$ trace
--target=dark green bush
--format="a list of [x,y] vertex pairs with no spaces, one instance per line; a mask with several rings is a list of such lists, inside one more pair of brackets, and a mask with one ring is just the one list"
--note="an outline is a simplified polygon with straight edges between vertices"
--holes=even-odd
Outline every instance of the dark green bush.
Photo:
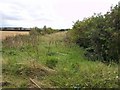
[[120,38],[119,39],[120,31],[120,3],[118,6],[117,4],[114,8],[112,7],[110,12],[108,12],[104,15],[98,14],[91,17],[87,18],[82,21],[79,21],[79,20],[74,23],[72,30],[68,31],[68,34],[67,34],[71,41],[75,42],[76,43],[80,46],[85,48],[86,50],[86,51],[85,55],[89,58],[94,60],[94,59],[98,60],[97,59],[105,62],[109,62],[114,61],[118,63],[120,59],[120,42],[119,44]]

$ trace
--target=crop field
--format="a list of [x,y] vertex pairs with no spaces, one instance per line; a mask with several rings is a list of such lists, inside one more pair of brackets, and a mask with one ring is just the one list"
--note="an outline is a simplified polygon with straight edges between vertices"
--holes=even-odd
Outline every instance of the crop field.
[[30,33],[27,31],[23,32],[25,31],[0,31],[0,41],[2,39],[6,39],[4,38],[9,37],[19,35],[26,35]]

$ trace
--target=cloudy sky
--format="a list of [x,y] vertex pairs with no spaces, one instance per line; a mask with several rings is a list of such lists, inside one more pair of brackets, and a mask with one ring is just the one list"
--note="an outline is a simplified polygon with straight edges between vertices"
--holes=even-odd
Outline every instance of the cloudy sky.
[[33,27],[37,26],[38,27],[42,27],[45,25],[49,27],[56,28],[71,28],[74,22],[79,19],[80,20],[81,20],[86,17],[88,17],[94,14],[95,13],[100,13],[104,14],[108,11],[109,11],[111,6],[115,6],[119,1],[120,0],[0,0],[0,27],[3,26],[16,26],[29,27]]

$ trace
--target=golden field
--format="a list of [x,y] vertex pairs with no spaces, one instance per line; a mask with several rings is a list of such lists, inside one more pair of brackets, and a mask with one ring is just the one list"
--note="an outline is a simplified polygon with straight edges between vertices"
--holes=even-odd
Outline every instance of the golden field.
[[19,35],[25,35],[29,34],[29,31],[0,31],[0,40],[2,40],[6,38],[7,37],[9,37]]

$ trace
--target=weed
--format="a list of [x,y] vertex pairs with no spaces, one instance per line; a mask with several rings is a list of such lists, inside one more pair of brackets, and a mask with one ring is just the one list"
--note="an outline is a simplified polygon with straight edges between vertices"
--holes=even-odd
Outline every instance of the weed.
[[46,63],[46,64],[48,67],[53,69],[55,66],[56,68],[56,66],[58,62],[58,60],[54,59],[49,59],[51,60],[47,60]]

